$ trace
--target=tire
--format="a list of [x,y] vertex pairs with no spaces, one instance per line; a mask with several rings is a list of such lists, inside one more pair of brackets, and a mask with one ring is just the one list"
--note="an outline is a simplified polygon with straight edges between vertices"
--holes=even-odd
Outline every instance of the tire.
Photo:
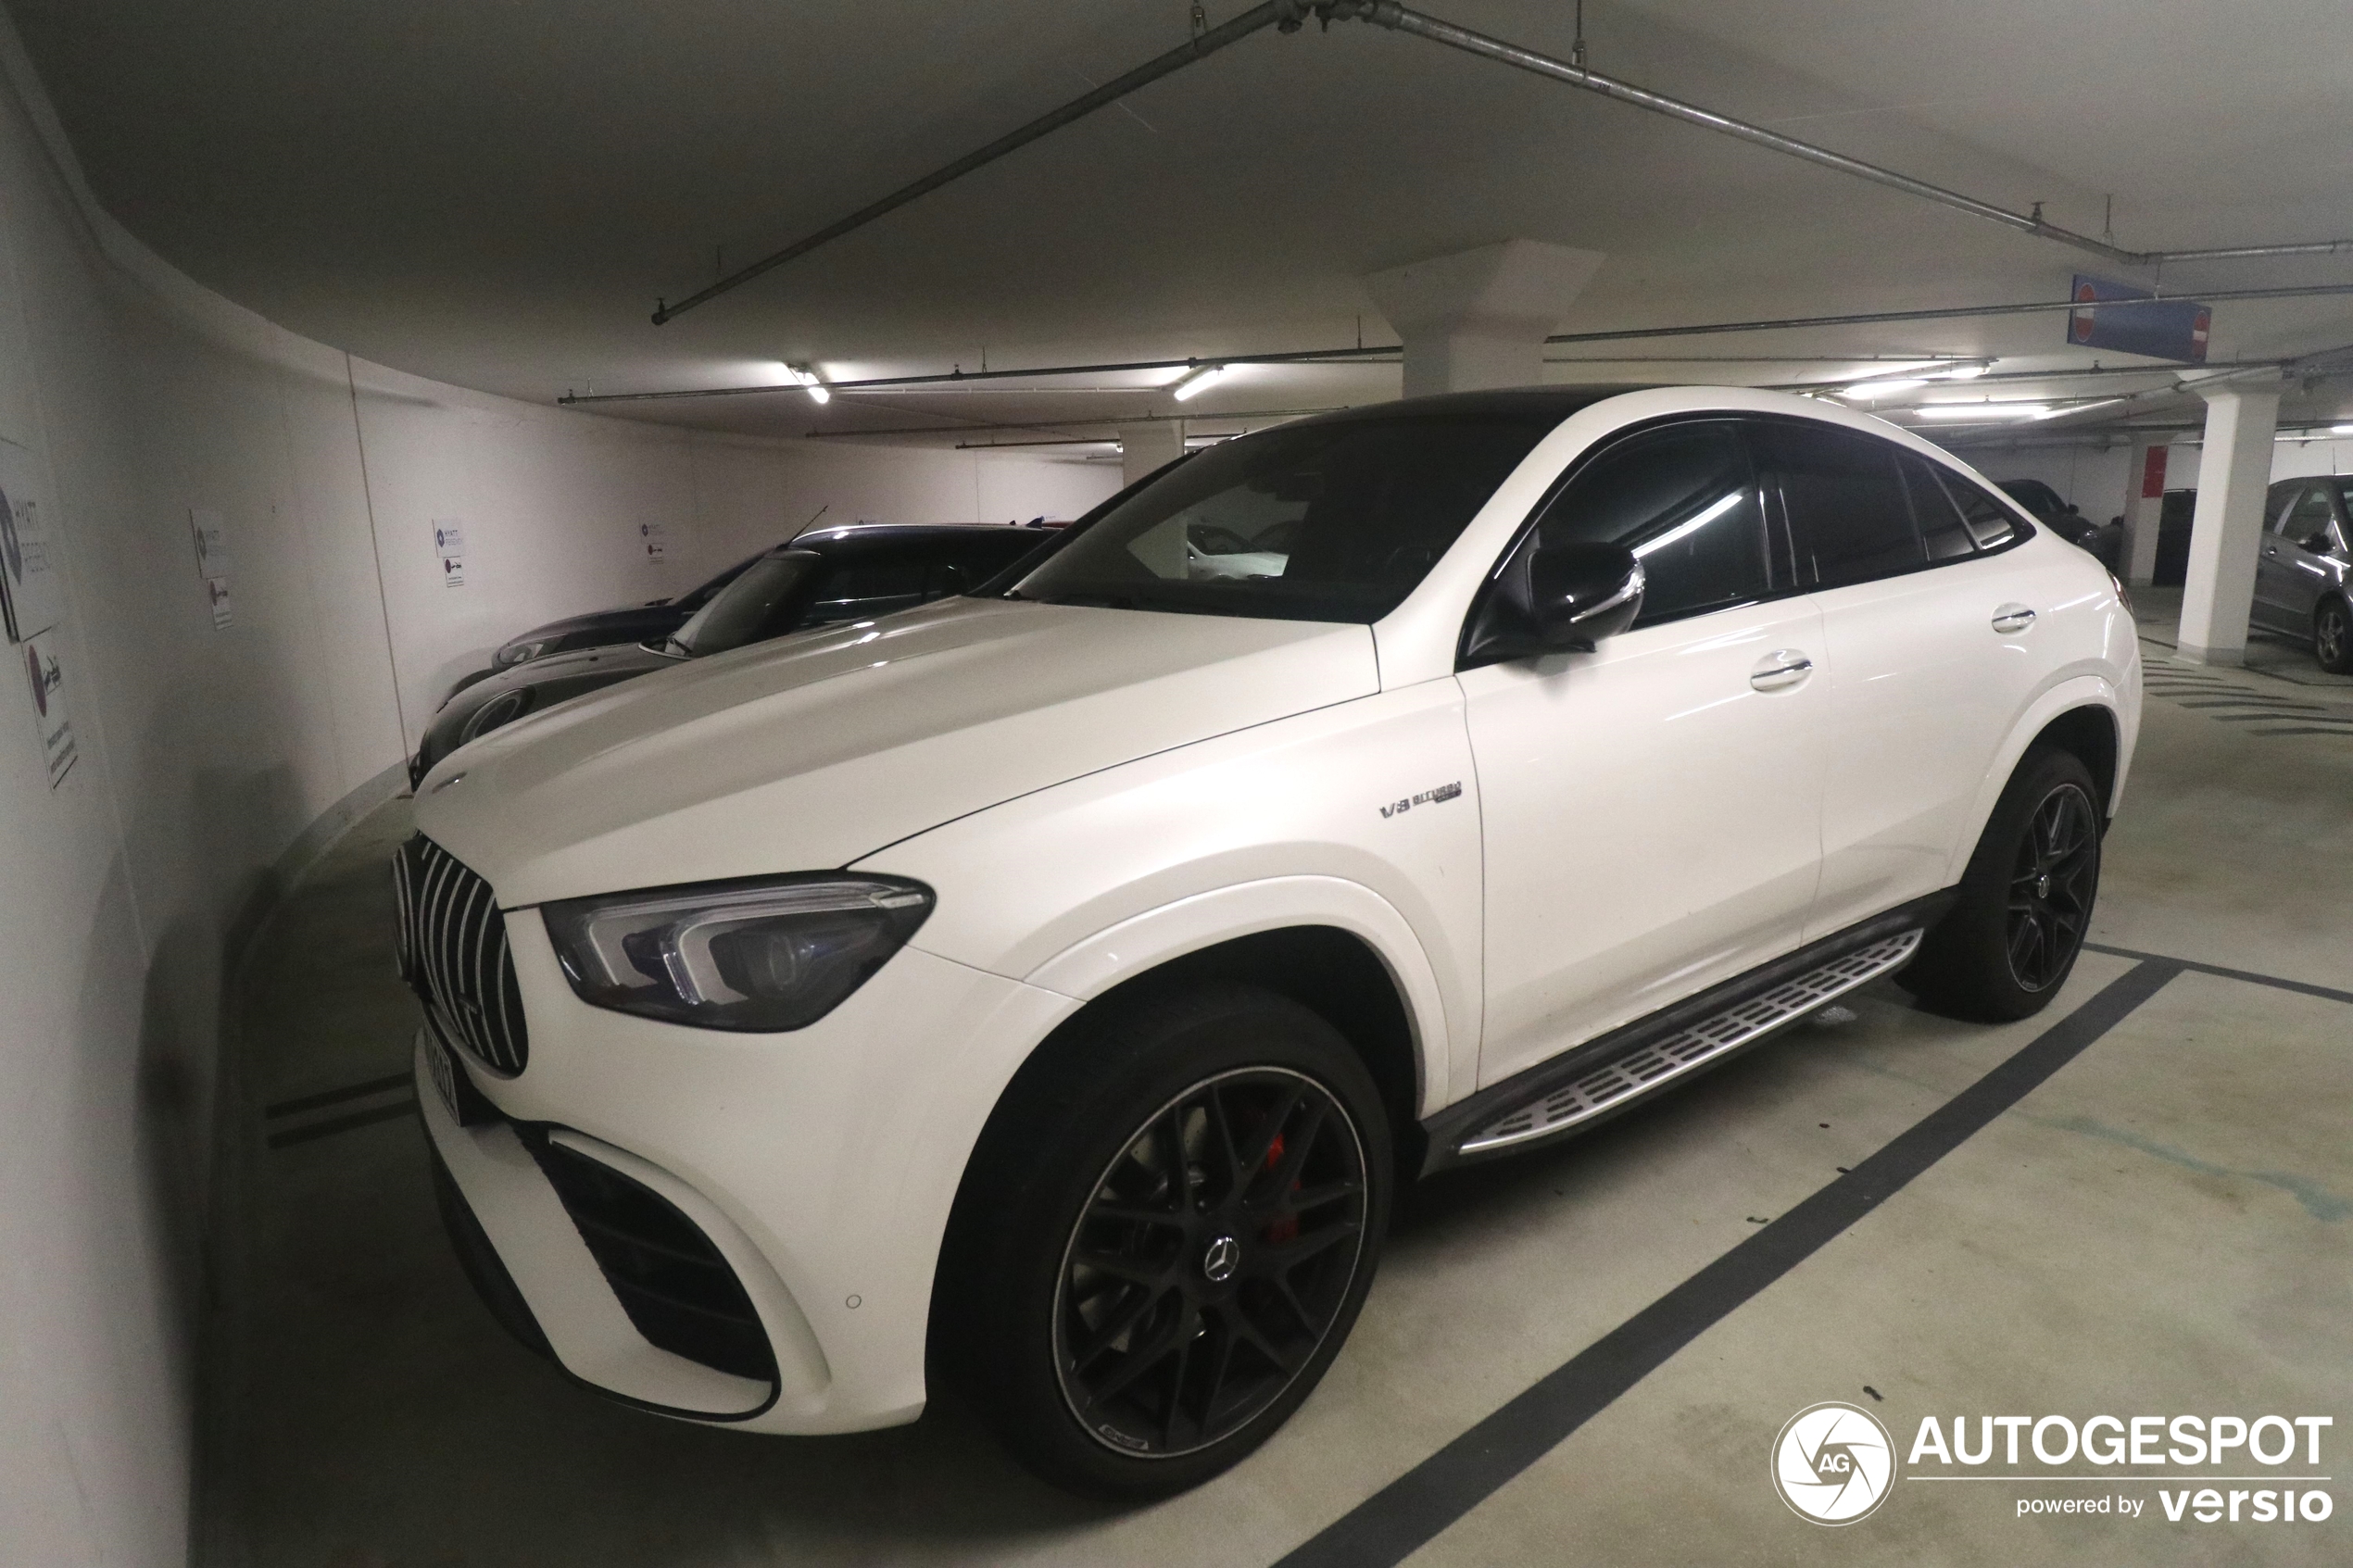
[[1267,990],[1221,985],[1115,1003],[1052,1039],[1017,1076],[987,1128],[959,1195],[933,1302],[934,1361],[963,1386],[1009,1449],[1040,1477],[1076,1493],[1135,1501],[1173,1495],[1218,1474],[1260,1446],[1308,1396],[1347,1336],[1368,1289],[1387,1223],[1393,1170],[1387,1117],[1372,1077],[1350,1045],[1320,1016]]
[[2353,673],[2353,612],[2344,599],[2332,597],[2322,601],[2316,611],[2313,625],[2313,646],[2316,660],[2323,671],[2339,674]]
[[2101,815],[2094,779],[2081,759],[2064,749],[2030,750],[2001,795],[1960,884],[1957,901],[1925,938],[1915,960],[1896,978],[1927,1007],[1950,1016],[1978,1022],[2010,1022],[2038,1013],[2068,979],[2087,931],[2099,883]]

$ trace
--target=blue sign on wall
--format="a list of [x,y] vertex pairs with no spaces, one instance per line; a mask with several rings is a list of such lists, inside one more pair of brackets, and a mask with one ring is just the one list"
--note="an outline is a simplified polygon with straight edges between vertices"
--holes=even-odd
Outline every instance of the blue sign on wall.
[[2207,357],[2211,318],[2210,307],[2196,301],[2173,298],[2159,299],[2149,290],[2079,274],[2074,277],[2071,296],[2077,302],[2151,301],[2118,308],[2071,310],[2068,317],[2068,340],[2072,345],[2108,349],[2184,362],[2202,363]]

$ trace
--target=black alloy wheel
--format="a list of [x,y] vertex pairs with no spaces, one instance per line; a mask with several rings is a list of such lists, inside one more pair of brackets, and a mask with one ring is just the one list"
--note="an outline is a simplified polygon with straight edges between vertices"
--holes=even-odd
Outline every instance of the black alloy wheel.
[[1313,1079],[1281,1068],[1243,1068],[1199,1082],[1149,1116],[1101,1176],[1068,1240],[1054,1312],[1055,1370],[1073,1417],[1097,1440],[1126,1455],[1170,1457],[1205,1449],[1271,1407],[1313,1357],[1347,1303],[1365,1231],[1368,1193],[1364,1146],[1345,1107]]
[[1925,935],[1915,959],[1894,977],[1924,1005],[1946,1015],[1977,1022],[2010,1022],[2040,1011],[2070,976],[2088,932],[2098,886],[2103,823],[2096,784],[2083,760],[2068,751],[2044,746],[2029,751],[2013,773],[1991,813],[1947,912]]
[[1397,1170],[1390,1131],[1392,1110],[1358,1051],[1323,1016],[1276,992],[1230,981],[1139,986],[1085,1010],[1035,1051],[1008,1085],[975,1148],[950,1216],[931,1300],[932,1374],[956,1384],[1019,1460],[1042,1478],[1076,1492],[1136,1503],[1199,1486],[1252,1453],[1308,1398],[1348,1337],[1376,1271]]
[[2066,977],[2087,932],[2097,872],[2098,830],[2095,813],[2086,794],[2070,781],[2054,788],[2037,806],[2019,844],[2010,884],[2007,928],[2007,952],[2011,976],[2022,989],[2042,993]]
[[2315,615],[2313,643],[2316,660],[2322,670],[2333,673],[2353,673],[2353,613],[2343,599],[2332,597],[2322,602]]

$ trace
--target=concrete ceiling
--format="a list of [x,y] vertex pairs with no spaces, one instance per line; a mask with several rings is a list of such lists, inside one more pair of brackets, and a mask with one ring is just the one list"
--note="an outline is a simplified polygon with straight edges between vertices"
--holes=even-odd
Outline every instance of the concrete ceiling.
[[[648,313],[1184,40],[1189,0],[6,0],[102,202],[145,242],[204,283],[296,331],[409,371],[518,396],[773,383],[783,360],[813,360],[834,378],[1308,347],[1392,339],[1356,280],[1373,270],[1516,235],[1598,250],[1610,257],[1562,331],[2058,297],[2074,270],[2110,270],[2072,250],[1362,23],[1256,36],[660,329]],[[2353,230],[2353,27],[2340,0],[2276,0],[2258,9],[2158,0],[1592,0],[1584,9],[1593,67],[1700,103],[2084,231],[2141,248],[2334,238]],[[605,411],[761,434],[953,426],[978,443],[1101,433],[1073,422],[1176,410],[1151,375],[939,392],[612,405]],[[2088,364],[2049,316],[1662,341],[1643,353],[1856,357],[1844,362],[1555,364],[1557,377],[1795,382],[1852,372],[1868,354],[2001,354],[2005,370]],[[1239,370],[1184,411],[1248,416],[1394,396],[1394,366]],[[2353,299],[2226,304],[2215,314],[2214,358],[2353,345]],[[1572,44],[1572,6],[1422,0],[1436,15],[1560,56]],[[2209,264],[2166,278],[2169,289],[2353,282],[2353,257]],[[2298,393],[2290,408],[2319,418],[2353,409],[2340,380]],[[2182,400],[2154,397],[2095,416],[2177,417]],[[1243,0],[1211,0],[1213,24],[1240,12]]]

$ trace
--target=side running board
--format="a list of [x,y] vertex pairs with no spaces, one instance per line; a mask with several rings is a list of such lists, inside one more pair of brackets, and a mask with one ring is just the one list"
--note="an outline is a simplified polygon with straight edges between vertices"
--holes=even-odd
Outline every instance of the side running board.
[[1947,900],[1940,897],[1926,908],[1909,906],[1619,1030],[1470,1098],[1428,1120],[1427,1172],[1542,1143],[1588,1126],[1721,1060],[1909,960]]

